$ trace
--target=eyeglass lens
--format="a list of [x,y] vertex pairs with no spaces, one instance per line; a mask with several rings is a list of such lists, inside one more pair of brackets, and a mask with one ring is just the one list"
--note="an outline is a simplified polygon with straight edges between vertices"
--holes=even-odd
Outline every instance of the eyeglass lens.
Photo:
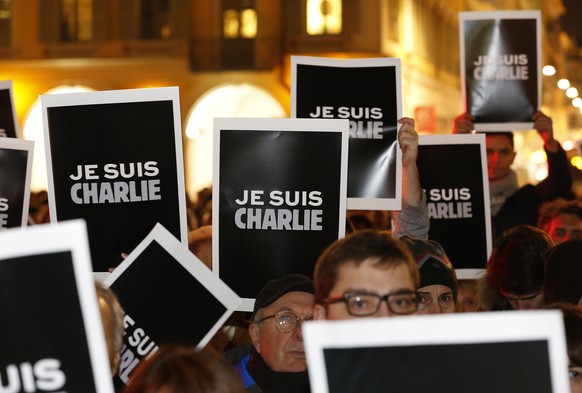
[[387,300],[388,306],[390,311],[396,314],[408,314],[413,312],[417,309],[416,300],[416,294],[412,293],[398,293],[381,296],[373,294],[355,294],[346,294],[346,302],[349,312],[354,315],[370,315],[376,313],[380,306],[381,300]]

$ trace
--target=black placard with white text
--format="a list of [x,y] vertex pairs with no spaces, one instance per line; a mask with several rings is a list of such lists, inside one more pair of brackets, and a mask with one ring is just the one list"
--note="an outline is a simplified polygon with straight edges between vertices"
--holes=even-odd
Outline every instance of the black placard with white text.
[[402,116],[400,60],[392,58],[350,59],[337,59],[297,56],[292,56],[291,117],[302,118],[333,118],[349,120],[349,131],[348,188],[348,209],[369,210],[401,210],[401,152],[397,143],[398,121]]
[[5,392],[68,392],[113,393],[113,388],[106,343],[91,270],[91,264],[85,224],[79,220],[53,225],[36,225],[27,229],[10,229],[0,233],[0,312],[2,319],[0,326],[0,360],[1,390]]
[[12,81],[0,81],[0,137],[19,138],[20,134],[14,103],[13,86]]
[[94,272],[104,272],[120,263],[122,254],[129,254],[153,228],[158,221],[186,246],[187,234],[181,125],[178,88],[141,89],[50,95],[41,95],[49,184],[49,202],[51,221],[59,221],[81,217],[87,221]]
[[465,111],[475,116],[475,129],[482,131],[530,130],[533,126],[532,115],[539,109],[541,101],[541,36],[540,23],[541,15],[539,11],[495,11],[491,12],[459,12],[461,67],[461,77]]
[[491,227],[487,170],[485,151],[485,137],[481,134],[469,135],[443,135],[419,136],[419,150],[417,162],[421,185],[426,192],[428,212],[430,221],[429,238],[438,242],[442,245],[456,270],[459,278],[474,278],[475,269],[484,270],[491,250]]
[[214,130],[213,203],[213,270],[244,300],[240,310],[247,311],[252,310],[255,296],[267,281],[293,272],[312,276],[316,259],[326,247],[345,234],[345,192],[347,172],[348,121],[343,120],[281,119],[215,119]]
[[32,161],[34,142],[15,138],[0,138],[0,231],[8,228],[17,227],[22,227],[27,226],[30,195],[30,184],[32,165]]
[[125,312],[124,323],[126,329],[118,377],[123,383],[127,383],[140,361],[157,350],[160,345],[169,344],[189,345],[203,348],[238,306],[240,302],[238,296],[189,251],[162,226],[158,224],[140,244],[104,282],[105,286],[110,287],[116,294]]
[[[391,391],[415,393],[436,392],[465,392],[480,393],[501,392],[524,393],[564,393],[569,391],[566,345],[562,314],[556,310],[532,310],[457,314],[425,315],[402,318],[361,318],[339,321],[313,321],[303,325],[303,339],[312,393],[350,393]],[[442,359],[454,360],[456,373],[451,373],[451,363]],[[418,376],[418,369],[423,370],[423,377]]]

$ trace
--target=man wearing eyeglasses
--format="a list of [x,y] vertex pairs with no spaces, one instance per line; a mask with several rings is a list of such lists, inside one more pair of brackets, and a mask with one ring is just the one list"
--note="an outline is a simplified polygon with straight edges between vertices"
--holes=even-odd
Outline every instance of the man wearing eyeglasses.
[[308,383],[306,371],[306,361],[301,330],[301,325],[303,321],[312,319],[312,311],[314,295],[313,281],[308,277],[297,274],[290,274],[283,278],[269,281],[256,297],[249,332],[252,343],[251,350],[234,365],[241,376],[244,385],[248,392],[284,392],[305,391]]
[[410,253],[404,244],[387,233],[368,230],[361,230],[335,242],[325,250],[318,260],[314,271],[315,291],[315,304],[313,312],[314,319],[338,320],[365,317],[384,317],[415,314],[417,310],[417,291],[419,284],[419,272]]

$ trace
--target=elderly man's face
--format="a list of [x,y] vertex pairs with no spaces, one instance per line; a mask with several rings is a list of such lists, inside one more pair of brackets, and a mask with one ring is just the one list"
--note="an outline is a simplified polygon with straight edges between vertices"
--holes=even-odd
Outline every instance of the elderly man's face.
[[[307,369],[301,330],[301,325],[302,321],[298,319],[296,328],[291,332],[282,332],[276,328],[275,322],[278,318],[274,317],[265,320],[260,323],[254,323],[250,325],[249,331],[254,347],[259,352],[266,363],[273,371],[284,372],[299,372],[304,371]],[[264,308],[260,316],[261,319],[280,312],[286,311],[292,313],[300,318],[307,319],[311,319],[314,300],[314,295],[304,292],[294,291],[286,294],[270,305]]]

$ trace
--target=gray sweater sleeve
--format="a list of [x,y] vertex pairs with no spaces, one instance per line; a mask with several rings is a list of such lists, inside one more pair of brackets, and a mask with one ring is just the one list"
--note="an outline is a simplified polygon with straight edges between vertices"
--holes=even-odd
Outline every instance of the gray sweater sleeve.
[[427,240],[430,226],[425,192],[423,190],[422,195],[422,199],[419,206],[411,206],[406,204],[403,199],[402,210],[393,212],[393,217],[394,221],[392,233],[392,237],[399,238],[405,235],[421,239]]

